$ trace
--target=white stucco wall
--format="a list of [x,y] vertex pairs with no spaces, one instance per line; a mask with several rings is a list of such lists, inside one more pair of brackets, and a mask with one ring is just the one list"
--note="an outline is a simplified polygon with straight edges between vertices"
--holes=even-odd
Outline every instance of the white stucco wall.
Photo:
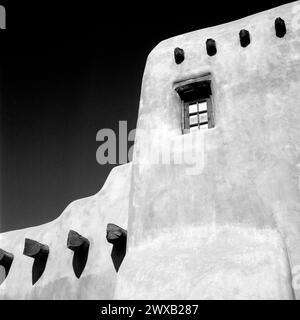
[[[72,202],[56,220],[40,226],[0,234],[0,247],[14,254],[14,260],[7,278],[0,286],[0,299],[112,299],[116,280],[116,274],[111,257],[112,245],[106,241],[106,223],[114,223],[126,229],[128,216],[128,197],[130,186],[131,164],[126,164],[113,169],[102,189],[93,196]],[[33,286],[31,281],[33,259],[23,255],[24,243],[26,237],[48,245],[50,250],[46,268],[41,278]],[[70,229],[74,230],[90,240],[90,244],[88,260],[80,279],[76,278],[72,265],[73,252],[67,248],[67,237]]]
[[[299,174],[300,162],[300,0],[238,21],[181,35],[161,42],[148,56],[143,80],[133,163],[115,168],[100,192],[94,196],[76,201],[69,206],[57,220],[41,226],[0,234],[0,247],[14,254],[15,258],[8,277],[0,286],[0,299],[16,298],[21,299],[198,299],[291,299],[300,297],[300,292],[292,289],[291,269],[300,264],[300,214]],[[215,128],[186,135],[181,134],[181,102],[173,87],[175,82],[198,77],[207,73],[211,73],[215,119]],[[128,229],[128,249],[117,276],[111,260],[111,245],[105,241],[105,227],[110,221]],[[67,235],[71,228],[89,239],[91,243],[88,263],[80,279],[76,278],[72,269],[72,253],[66,246]],[[25,237],[47,244],[51,249],[46,269],[40,280],[33,287],[31,283],[32,259],[22,255]],[[192,163],[152,164],[149,155],[156,155],[163,141],[163,149],[170,148],[171,156],[185,155],[193,150],[195,156]],[[275,36],[274,21],[278,16],[286,21],[287,33],[283,39]],[[206,38],[216,39],[218,53],[212,57],[207,55],[205,45]],[[243,49],[239,43],[239,32],[243,28],[250,32],[251,44]],[[185,50],[185,62],[175,65],[173,51],[176,46]]]
[[[129,242],[127,255],[118,275],[116,298],[192,298],[222,298],[291,299],[294,294],[291,287],[291,268],[300,263],[300,209],[299,184],[300,144],[300,22],[300,2],[295,2],[227,24],[185,34],[163,41],[148,56],[143,82],[138,121],[138,128],[149,135],[137,133],[135,147],[132,188],[129,215]],[[149,154],[156,154],[163,136],[168,140],[164,145],[178,144],[183,139],[181,133],[181,105],[179,97],[173,87],[176,82],[198,77],[206,73],[211,73],[215,119],[215,128],[206,131],[193,133],[194,137],[201,135],[200,142],[193,147],[195,151],[203,152],[203,169],[195,175],[187,174],[186,169],[192,167],[185,164],[152,164],[149,160]],[[275,36],[274,21],[278,16],[285,20],[287,33],[283,39]],[[216,39],[218,53],[211,57],[207,55],[205,44],[207,38]],[[239,32],[243,28],[250,32],[251,44],[243,49],[239,42]],[[185,53],[185,61],[178,65],[174,62],[174,47],[181,47]],[[161,131],[149,134],[154,128]]]

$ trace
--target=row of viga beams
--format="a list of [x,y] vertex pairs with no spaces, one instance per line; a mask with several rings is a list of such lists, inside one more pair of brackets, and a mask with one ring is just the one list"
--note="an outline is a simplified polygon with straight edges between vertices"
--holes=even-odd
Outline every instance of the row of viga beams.
[[[71,229],[68,234],[67,243],[67,248],[74,252],[72,264],[75,275],[79,279],[87,263],[90,244],[89,240]],[[50,250],[47,245],[31,239],[26,238],[23,253],[24,255],[34,259],[32,270],[32,284],[34,285],[41,277],[45,270]],[[124,258],[126,253],[127,231],[116,225],[109,223],[106,229],[106,238],[109,243],[113,244],[111,255],[112,261],[117,272]],[[0,265],[4,267],[5,273],[5,278],[7,278],[14,259],[14,254],[1,249],[0,250]]]
[[[285,21],[279,17],[277,19],[276,17],[274,24],[276,35],[277,37],[282,38],[285,36],[286,32],[286,28]],[[239,31],[239,35],[240,43],[243,48],[247,47],[250,43],[251,42],[250,38],[250,34],[248,30],[243,29]],[[213,56],[217,53],[217,49],[216,42],[214,39],[207,39],[206,42],[206,49],[207,53],[209,56]],[[180,64],[184,61],[185,57],[184,54],[184,50],[178,47],[174,49],[174,57],[176,64]]]

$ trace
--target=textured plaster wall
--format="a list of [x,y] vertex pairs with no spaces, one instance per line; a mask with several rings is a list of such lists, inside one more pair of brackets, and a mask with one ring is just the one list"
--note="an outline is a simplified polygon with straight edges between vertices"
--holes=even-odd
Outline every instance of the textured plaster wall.
[[[300,196],[299,192],[300,148],[300,22],[300,2],[295,2],[227,24],[185,34],[163,41],[149,54],[144,75],[137,128],[149,132],[155,128],[161,131],[148,135],[137,133],[136,137],[129,217],[129,243],[127,255],[118,275],[116,298],[192,298],[252,298],[291,299],[294,294],[291,285],[291,267],[300,264]],[[215,110],[215,129],[193,133],[201,136],[200,143],[193,149],[203,151],[203,169],[199,174],[189,175],[186,170],[192,165],[180,164],[151,164],[147,155],[156,153],[163,136],[167,138],[166,147],[188,138],[181,135],[181,107],[180,100],[173,87],[175,82],[195,78],[209,72],[212,76],[213,101]],[[274,21],[278,16],[286,21],[287,33],[283,39],[275,36]],[[207,38],[216,39],[218,53],[214,57],[207,56],[205,44]],[[250,32],[251,44],[244,49],[239,45],[239,32],[243,28]],[[185,50],[185,61],[179,65],[175,64],[173,51],[176,46]]]
[[[96,195],[75,201],[68,206],[59,218],[47,224],[26,229],[0,234],[0,247],[14,254],[14,260],[7,278],[0,286],[0,299],[112,299],[116,280],[116,273],[110,256],[112,247],[106,240],[106,224],[112,222],[126,229],[128,216],[128,197],[130,186],[131,164],[126,164],[113,169],[103,187]],[[50,249],[48,260],[44,274],[33,287],[31,279],[33,259],[23,255],[24,241],[26,237],[48,245]],[[90,246],[88,260],[80,279],[76,278],[72,265],[73,252],[66,247],[68,233],[71,228],[90,240]]]
[[[15,254],[15,258],[8,277],[0,286],[0,299],[14,298],[21,299],[111,299],[291,299],[300,297],[300,293],[291,289],[291,269],[300,263],[300,218],[299,214],[300,206],[300,133],[300,1],[230,23],[182,35],[163,41],[149,54],[144,75],[138,121],[133,163],[115,168],[101,191],[94,196],[74,202],[54,221],[42,226],[0,234],[0,247]],[[215,129],[185,135],[181,134],[181,102],[174,89],[175,82],[197,77],[211,72],[215,123]],[[105,241],[105,228],[109,221],[128,229],[128,248],[126,256],[117,276],[110,257],[111,245]],[[79,280],[75,277],[72,267],[72,252],[65,246],[69,229],[73,229],[89,239],[91,243],[87,266]],[[47,244],[51,249],[46,269],[40,280],[33,287],[31,283],[32,259],[22,255],[25,237]],[[152,164],[149,155],[156,155],[163,140],[165,149],[171,148],[171,155],[181,155],[193,151],[196,156],[193,163]],[[275,37],[274,20],[279,16],[286,21],[287,35],[282,39]],[[216,39],[218,53],[212,57],[207,56],[205,45],[206,38]],[[240,47],[238,34],[242,28],[250,32],[251,44],[245,48]],[[185,61],[179,65],[175,64],[173,53],[175,46],[185,50]],[[191,137],[199,138],[195,145],[190,143]]]

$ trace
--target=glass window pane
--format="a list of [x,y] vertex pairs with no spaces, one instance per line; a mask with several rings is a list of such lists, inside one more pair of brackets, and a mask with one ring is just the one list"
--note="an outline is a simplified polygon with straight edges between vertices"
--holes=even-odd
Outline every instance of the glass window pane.
[[196,115],[192,116],[190,116],[190,124],[193,124],[198,123],[198,116]]
[[190,104],[189,107],[189,113],[197,112],[197,104]]
[[199,103],[199,111],[207,111],[207,102],[206,101],[204,102]]
[[208,121],[207,113],[202,114],[198,115],[200,116],[200,122],[204,122]]
[[201,125],[200,128],[201,129],[199,130],[208,129],[208,124],[204,124],[206,125]]
[[199,130],[198,126],[194,126],[196,127],[192,127],[191,126],[190,131],[198,131]]

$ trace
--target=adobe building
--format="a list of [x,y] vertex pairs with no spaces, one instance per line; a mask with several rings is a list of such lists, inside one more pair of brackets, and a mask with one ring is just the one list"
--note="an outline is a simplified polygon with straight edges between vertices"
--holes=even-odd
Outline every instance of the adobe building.
[[[0,234],[0,261],[2,265],[2,283],[0,287],[0,299],[298,299],[300,292],[295,284],[295,271],[300,264],[300,28],[300,0],[231,23],[183,34],[161,42],[149,54],[144,72],[133,161],[113,169],[103,187],[96,195],[71,203],[57,219],[44,225]],[[162,150],[166,150],[163,161],[153,162]]]

